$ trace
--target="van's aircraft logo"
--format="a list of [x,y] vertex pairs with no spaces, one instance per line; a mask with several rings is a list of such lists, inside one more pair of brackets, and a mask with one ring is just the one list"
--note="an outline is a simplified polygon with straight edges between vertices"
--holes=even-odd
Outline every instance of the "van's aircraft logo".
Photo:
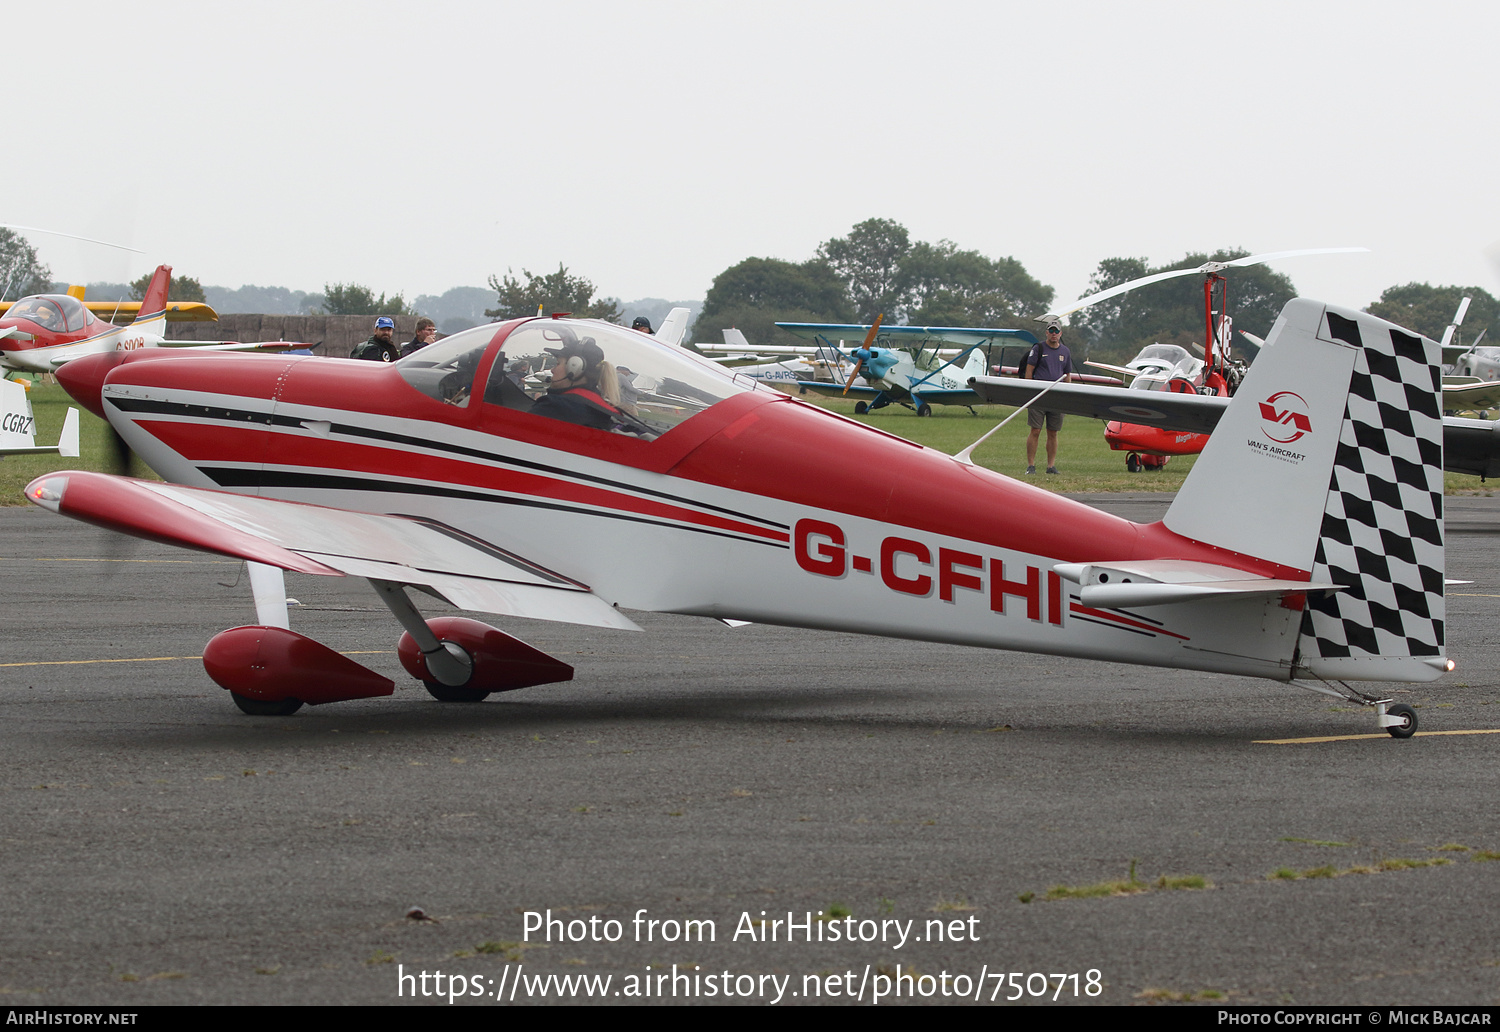
[[1274,394],[1259,404],[1263,421],[1274,425],[1274,430],[1263,425],[1262,432],[1269,440],[1281,444],[1293,443],[1310,432],[1312,428],[1307,414],[1308,404],[1298,395],[1288,390]]

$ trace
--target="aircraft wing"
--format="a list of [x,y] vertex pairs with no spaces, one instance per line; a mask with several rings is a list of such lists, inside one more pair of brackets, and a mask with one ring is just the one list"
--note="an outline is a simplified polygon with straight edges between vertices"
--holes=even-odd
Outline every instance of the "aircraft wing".
[[1133,378],[1139,374],[1139,370],[1131,369],[1127,367],[1115,365],[1088,360],[1083,364],[1098,368],[1105,369],[1119,374],[1123,377],[1128,378]]
[[[209,321],[218,322],[218,313],[206,303],[196,302],[170,301],[166,307],[166,320],[171,321],[200,322]],[[108,321],[115,317],[130,317],[126,321],[133,321],[139,312],[141,301],[102,301],[83,301],[83,305],[95,315]],[[0,316],[8,309],[12,302],[0,302]]]
[[693,348],[707,356],[719,355],[742,356],[792,357],[816,355],[820,349],[814,346],[769,345],[750,348],[736,344],[714,344],[696,343]]
[[242,351],[261,350],[276,351],[295,348],[307,348],[312,346],[307,343],[283,341],[247,342],[196,341],[182,340],[163,340],[159,346],[166,348],[186,348],[209,351]]
[[[1044,409],[1183,432],[1211,433],[1231,399],[1160,391],[1127,391],[1060,382],[1040,403]],[[1475,475],[1484,478],[1500,476],[1500,422],[1445,416],[1443,469],[1447,472]],[[1005,378],[981,377],[970,382],[986,402],[1014,405],[1023,404],[1047,385],[1043,382]],[[1444,406],[1449,405],[1445,388]]]
[[[1058,382],[1039,404],[1043,409],[1090,417],[1107,421],[1118,420],[1129,423],[1195,433],[1211,433],[1229,402],[1228,398],[1161,391],[1122,390],[1118,388]],[[1049,382],[1011,378],[979,377],[969,382],[984,402],[1020,406],[1049,386]]]
[[837,398],[844,397],[868,401],[885,392],[880,389],[857,385],[848,388],[847,395],[843,384],[824,381],[806,380],[808,381],[783,381],[783,388],[789,392],[794,390],[798,393],[812,392],[825,397]]
[[1500,476],[1500,433],[1495,432],[1500,422],[1456,417],[1444,417],[1444,468],[1446,472],[1463,473],[1487,478]]
[[1451,384],[1445,383],[1442,387],[1442,406],[1445,411],[1481,410],[1500,407],[1500,382],[1475,382],[1460,384]]
[[423,588],[466,610],[624,629],[640,628],[582,584],[509,551],[431,520],[376,514],[130,479],[89,472],[70,471],[44,475],[26,486],[27,499],[56,513],[135,536],[308,574],[362,577]]
[[985,399],[972,390],[960,389],[931,389],[917,388],[912,391],[913,396],[929,404],[940,404],[970,406],[986,403]]
[[[1030,331],[1021,329],[895,326],[882,325],[877,335],[877,340],[887,342],[884,346],[901,346],[930,341],[965,347],[996,342],[1019,340],[1034,345],[1038,340]],[[840,340],[862,342],[871,327],[857,324],[828,324],[777,322],[778,327],[794,335],[810,340],[822,339],[831,341]]]

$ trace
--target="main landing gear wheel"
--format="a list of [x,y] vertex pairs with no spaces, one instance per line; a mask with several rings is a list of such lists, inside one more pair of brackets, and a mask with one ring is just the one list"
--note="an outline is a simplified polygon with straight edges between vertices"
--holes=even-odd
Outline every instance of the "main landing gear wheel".
[[1413,708],[1409,705],[1402,703],[1389,705],[1386,709],[1387,716],[1404,718],[1404,723],[1385,727],[1387,731],[1393,738],[1410,738],[1416,731],[1418,726],[1418,718]]
[[868,406],[866,402],[861,401],[855,403],[854,410],[855,414],[860,415],[865,415],[868,411]]
[[256,699],[234,692],[230,692],[234,703],[243,713],[253,716],[289,716],[298,711],[303,705],[302,701],[294,698],[272,701]]
[[475,703],[483,701],[492,693],[488,691],[475,688],[450,686],[430,681],[422,682],[429,693],[440,702]]
[[917,417],[930,417],[932,414],[931,406],[926,403],[919,403],[916,409]]
[[1129,472],[1136,473],[1140,471],[1143,466],[1137,453],[1132,452],[1127,455],[1126,462],[1126,467]]

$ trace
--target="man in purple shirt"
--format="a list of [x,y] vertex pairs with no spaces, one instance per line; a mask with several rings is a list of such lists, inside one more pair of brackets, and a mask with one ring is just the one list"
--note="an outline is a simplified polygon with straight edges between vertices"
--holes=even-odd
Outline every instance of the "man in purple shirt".
[[[1055,321],[1048,325],[1046,339],[1028,354],[1022,369],[1022,377],[1048,381],[1074,378],[1070,351],[1062,342],[1060,324]],[[1063,422],[1063,412],[1041,411],[1032,406],[1027,413],[1030,432],[1027,441],[1027,475],[1035,474],[1035,458],[1042,427],[1045,423],[1047,431],[1046,453],[1048,474],[1057,474],[1056,461],[1058,434]]]

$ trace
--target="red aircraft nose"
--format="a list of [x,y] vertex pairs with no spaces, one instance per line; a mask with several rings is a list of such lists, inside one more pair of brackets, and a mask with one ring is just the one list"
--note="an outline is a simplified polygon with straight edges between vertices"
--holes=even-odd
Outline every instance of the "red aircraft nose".
[[56,374],[57,379],[70,396],[102,419],[106,418],[102,403],[102,387],[109,372],[125,359],[126,354],[121,352],[108,352],[80,357],[60,366]]

